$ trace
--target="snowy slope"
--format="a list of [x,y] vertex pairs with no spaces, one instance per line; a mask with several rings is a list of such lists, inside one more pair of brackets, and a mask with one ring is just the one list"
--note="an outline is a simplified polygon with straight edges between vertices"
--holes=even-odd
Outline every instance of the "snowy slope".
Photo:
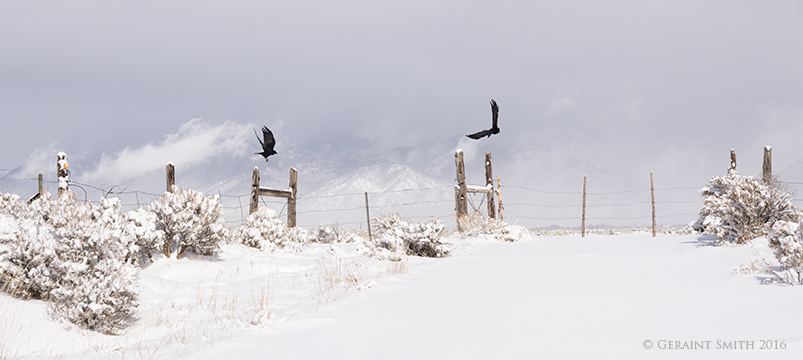
[[[122,336],[104,336],[52,321],[43,302],[0,296],[0,358],[163,358],[212,359],[227,358],[326,359],[555,358],[648,359],[799,359],[803,349],[803,287],[764,282],[768,275],[738,273],[738,269],[756,260],[773,259],[762,237],[745,246],[708,246],[709,239],[687,236],[633,234],[617,236],[545,237],[514,243],[499,243],[478,238],[450,239],[457,246],[453,255],[442,259],[409,258],[404,264],[371,260],[354,255],[352,245],[310,245],[302,253],[268,252],[227,244],[217,258],[159,259],[141,272],[139,283],[141,296],[140,317]],[[709,349],[669,350],[666,341],[708,343]],[[716,349],[726,343],[732,345],[751,343],[754,349]],[[779,349],[759,349],[769,341]]]

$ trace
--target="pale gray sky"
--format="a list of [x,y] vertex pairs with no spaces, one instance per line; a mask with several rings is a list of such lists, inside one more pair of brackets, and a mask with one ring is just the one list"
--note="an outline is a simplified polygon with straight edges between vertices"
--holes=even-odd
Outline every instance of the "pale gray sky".
[[[763,145],[773,145],[776,170],[782,170],[803,157],[803,1],[406,1],[400,2],[346,1],[0,1],[0,168],[13,169],[51,147],[95,162],[82,168],[88,173],[125,150],[159,145],[192,119],[201,118],[205,127],[230,129],[251,142],[250,128],[264,124],[277,129],[278,149],[313,144],[333,155],[368,149],[390,148],[444,139],[489,127],[489,99],[499,101],[501,134],[476,144],[480,149],[508,149],[494,158],[508,174],[528,165],[511,154],[565,157],[641,179],[653,170],[670,184],[701,184],[712,175],[725,173],[729,148],[736,148],[743,173],[758,174]],[[525,180],[532,168],[517,176]],[[237,155],[252,151],[237,148]]]

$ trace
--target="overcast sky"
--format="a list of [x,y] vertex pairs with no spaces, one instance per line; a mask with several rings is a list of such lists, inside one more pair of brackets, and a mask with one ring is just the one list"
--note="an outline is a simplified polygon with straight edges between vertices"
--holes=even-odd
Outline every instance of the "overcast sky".
[[52,169],[56,150],[96,160],[85,172],[124,171],[111,163],[138,151],[180,159],[188,134],[204,133],[199,146],[243,156],[257,150],[232,144],[237,139],[253,142],[251,128],[266,124],[275,130],[281,145],[312,143],[337,153],[404,146],[478,131],[490,126],[490,98],[499,101],[501,133],[477,145],[510,148],[520,153],[553,154],[639,177],[656,170],[680,185],[699,184],[712,175],[724,173],[729,149],[736,148],[743,174],[759,173],[763,145],[772,145],[776,171],[803,158],[803,1],[398,1],[20,1],[0,0],[0,169],[10,169],[41,159]]

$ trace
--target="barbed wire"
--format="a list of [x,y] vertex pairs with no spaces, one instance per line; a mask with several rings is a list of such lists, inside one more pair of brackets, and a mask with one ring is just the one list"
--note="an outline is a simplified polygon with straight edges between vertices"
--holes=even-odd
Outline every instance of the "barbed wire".
[[[106,196],[113,195],[118,196],[136,196],[138,201],[124,203],[122,207],[140,208],[148,204],[140,201],[139,195],[155,198],[165,195],[138,190],[129,190],[118,185],[105,188],[99,186],[73,181],[69,181],[69,185],[81,188],[88,199],[87,189],[97,191]],[[227,223],[243,223],[245,217],[242,209],[250,208],[250,201],[243,203],[242,198],[250,198],[251,194],[223,194],[218,190],[218,198],[222,209],[229,210],[239,210],[241,214],[241,220],[227,220]],[[421,205],[446,204],[454,201],[450,199],[432,200],[410,201],[370,206],[368,208],[381,209],[400,208]],[[570,204],[560,205],[519,202],[504,203],[505,208],[509,211],[510,207],[556,209],[582,208],[580,204]],[[366,191],[370,195],[376,195],[434,190],[448,190],[450,194],[455,185],[425,187],[378,191]],[[306,209],[295,212],[299,214],[332,213],[342,213],[352,211],[361,211],[366,208],[362,205],[345,208],[330,208]],[[514,219],[524,219],[542,221],[579,221],[581,216],[560,217],[516,216],[516,210],[513,214],[507,212],[504,217]],[[296,201],[304,201],[348,197],[363,197],[366,192],[347,193],[309,196],[298,196]],[[518,189],[547,194],[570,195],[582,195],[582,192],[548,191],[531,187],[514,185],[502,185],[503,189]],[[647,200],[623,203],[588,203],[586,208],[625,207],[651,204]],[[624,220],[638,220],[649,219],[651,216],[613,216],[595,217],[586,217],[588,221]],[[609,192],[586,192],[590,196],[602,196],[619,195],[651,191],[648,187],[628,190]],[[286,200],[267,200],[260,196],[262,206],[282,205],[279,215],[284,214],[287,204]],[[700,199],[690,200],[656,200],[654,204],[688,204],[700,202]],[[655,192],[686,190],[697,190],[701,187],[671,187],[667,188],[655,188]],[[683,213],[676,213],[667,215],[657,215],[656,218],[664,218],[678,216],[692,216],[697,214]],[[38,181],[38,178],[3,178],[2,181]],[[223,199],[237,199],[239,205],[224,204]],[[440,218],[455,218],[454,214],[436,216]],[[435,216],[415,216],[411,219],[431,218]],[[42,180],[48,184],[58,184],[55,180]],[[486,199],[486,195],[481,195],[480,208]],[[794,201],[803,201],[803,199],[794,199]],[[364,222],[354,222],[360,224]]]

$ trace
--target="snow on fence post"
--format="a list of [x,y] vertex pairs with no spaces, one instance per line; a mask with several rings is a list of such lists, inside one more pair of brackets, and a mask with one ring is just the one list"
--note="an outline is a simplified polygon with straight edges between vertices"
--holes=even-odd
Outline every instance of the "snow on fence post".
[[655,206],[654,185],[653,174],[654,173],[650,172],[651,194],[652,216],[652,236],[656,238],[656,225]]
[[728,169],[728,173],[729,175],[736,172],[736,156],[735,151],[736,150],[732,149],[730,151],[730,156],[731,160],[730,165]]
[[585,225],[586,203],[586,188],[587,178],[588,177],[584,176],[583,188],[582,209],[581,231],[581,237],[585,237]]
[[764,153],[762,170],[762,174],[763,174],[762,178],[765,184],[769,184],[771,180],[772,174],[772,159],[771,146],[768,145],[764,147]]
[[252,185],[251,187],[250,198],[249,215],[252,214],[258,210],[258,201],[259,189],[260,175],[258,167],[254,167],[252,178]]
[[166,191],[170,193],[174,192],[173,191],[173,187],[175,186],[175,168],[173,163],[169,161],[166,165]]
[[58,195],[59,197],[65,192],[69,189],[68,183],[69,179],[69,173],[67,159],[67,154],[63,152],[59,152],[57,155],[57,168],[58,190]]
[[491,191],[487,193],[487,203],[488,215],[491,219],[495,219],[496,217],[493,186],[493,178],[491,158],[491,153],[485,153],[485,174],[486,186],[490,186]]
[[[458,220],[463,216],[467,215],[467,188],[465,180],[465,174],[463,157],[463,153],[462,149],[457,149],[455,153],[456,174],[457,178],[456,195],[456,220]],[[460,226],[458,221],[458,231]]]

